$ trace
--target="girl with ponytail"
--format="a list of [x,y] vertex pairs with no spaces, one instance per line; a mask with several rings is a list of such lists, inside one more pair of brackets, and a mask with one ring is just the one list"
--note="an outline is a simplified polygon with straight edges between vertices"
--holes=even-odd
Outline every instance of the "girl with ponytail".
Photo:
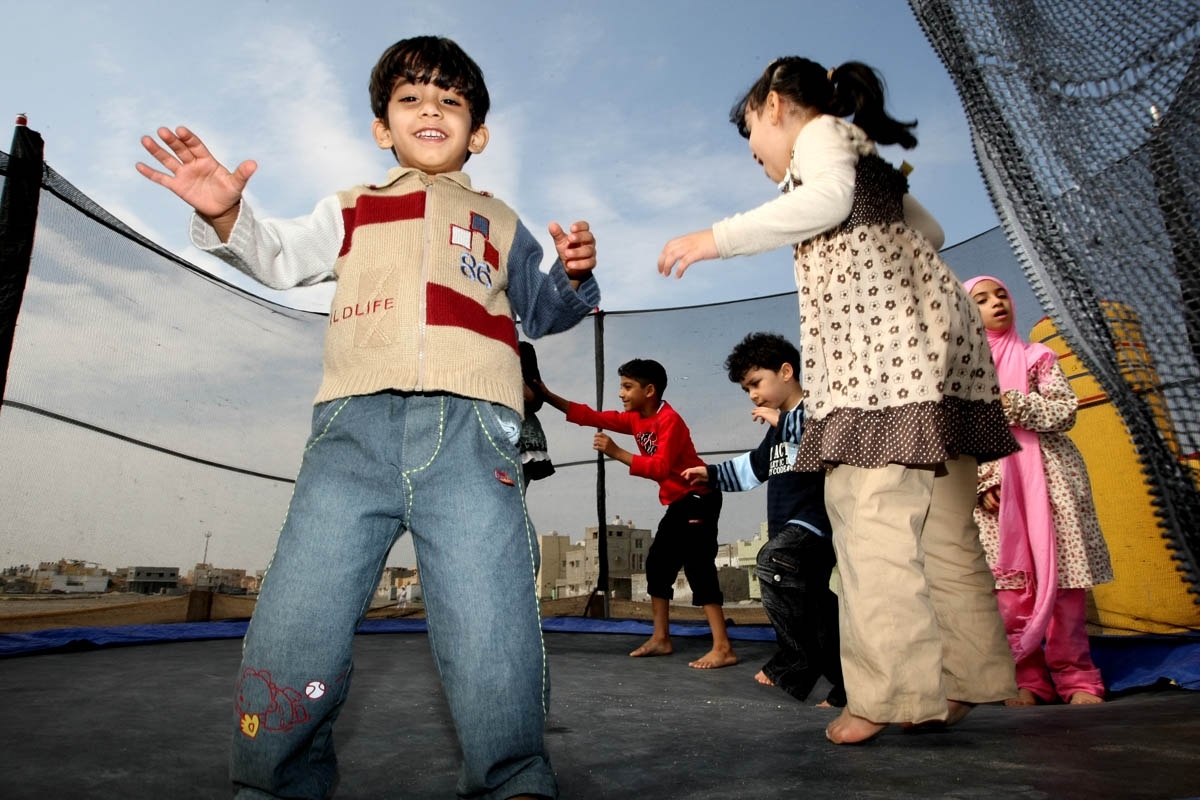
[[934,218],[908,194],[907,176],[877,155],[876,143],[915,147],[914,122],[899,122],[886,111],[884,83],[872,67],[852,61],[830,70],[803,57],[775,59],[732,109],[730,119],[749,143],[752,156],[784,193],[765,204],[668,242],[657,261],[660,274],[681,276],[696,261],[757,253],[792,245],[802,325],[800,340],[806,421],[795,469],[826,472],[826,501],[838,563],[841,652],[848,705],[825,733],[835,743],[857,743],[876,736],[888,725],[954,724],[977,703],[1001,701],[1015,694],[1014,669],[974,517],[977,463],[1000,458],[1018,449],[1002,410],[996,373],[976,305],[938,254],[944,235]]

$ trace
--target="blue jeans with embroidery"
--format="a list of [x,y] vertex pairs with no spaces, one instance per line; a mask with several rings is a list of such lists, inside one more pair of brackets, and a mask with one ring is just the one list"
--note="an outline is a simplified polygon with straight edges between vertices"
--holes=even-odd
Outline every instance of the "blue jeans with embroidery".
[[758,554],[756,568],[764,610],[775,631],[779,651],[763,666],[763,672],[777,686],[803,702],[822,674],[833,685],[825,700],[834,706],[846,706],[846,697],[840,661],[837,596],[828,587],[835,558],[831,538],[819,536],[803,526],[792,524],[771,535]]
[[[524,505],[517,441],[520,417],[507,407],[453,396],[383,393],[339,399],[318,406],[291,504],[245,640],[237,688],[231,776],[240,797],[324,798],[338,776],[331,729],[351,685],[353,633],[368,609],[390,549],[404,530],[412,533],[423,588],[430,643],[464,756],[457,793],[474,798],[507,798],[521,793],[557,797],[557,786],[542,739],[549,688],[535,580],[539,556],[536,537]],[[378,767],[403,773],[403,763]]]

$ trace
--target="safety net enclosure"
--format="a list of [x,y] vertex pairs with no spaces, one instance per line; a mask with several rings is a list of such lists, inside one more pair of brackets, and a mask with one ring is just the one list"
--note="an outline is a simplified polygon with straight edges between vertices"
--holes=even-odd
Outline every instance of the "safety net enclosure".
[[[312,400],[320,379],[322,339],[330,317],[279,306],[226,283],[137,234],[39,160],[33,174],[36,229],[18,297],[0,296],[13,335],[0,423],[0,567],[64,560],[114,569],[143,565],[178,567],[181,576],[200,563],[260,573],[269,562],[309,430]],[[701,306],[637,311],[598,311],[571,331],[535,340],[542,377],[560,395],[605,408],[618,407],[616,368],[631,357],[661,360],[670,375],[665,397],[686,419],[700,453],[710,464],[753,448],[763,435],[744,392],[727,377],[723,363],[731,348],[750,331],[772,331],[794,339],[800,330],[795,292]],[[625,524],[652,530],[661,514],[656,488],[591,450],[592,431],[567,424],[555,410],[540,412],[558,472],[529,488],[528,505],[539,534],[559,533],[579,540],[587,530],[619,516]],[[1042,288],[1035,302],[1002,231],[994,229],[942,252],[961,277],[982,273],[1011,276],[1023,311],[1048,310],[1059,296]],[[761,492],[726,495],[720,541],[748,540],[758,535],[765,513]],[[1176,365],[1148,382],[1173,395],[1170,408],[1183,448],[1195,451],[1195,419],[1183,396],[1194,374]],[[1200,628],[1195,621],[1157,618],[1162,604],[1152,597],[1122,615],[1117,629],[1129,631]],[[1106,533],[1135,536],[1137,548],[1164,544],[1149,497],[1113,504],[1147,511],[1135,524],[1104,525]],[[1114,346],[1108,339],[1069,339],[1081,359],[1077,378],[1104,374],[1091,360]],[[1116,462],[1135,472],[1134,484],[1160,489],[1141,477],[1136,454],[1115,458],[1108,447],[1088,467],[1108,475]],[[1094,400],[1090,414],[1107,426],[1105,436],[1129,440],[1120,417],[1107,400]],[[1170,562],[1158,576],[1173,596],[1186,595],[1185,583]],[[396,567],[415,563],[407,536],[388,559]],[[20,170],[0,152],[0,177],[7,187]],[[791,252],[779,251],[779,269],[791,271]],[[1059,308],[1055,318],[1067,326],[1073,316]],[[1150,444],[1164,436],[1156,426]]]
[[1197,489],[1200,443],[1200,55],[1200,6],[1193,0],[1022,0],[1018,2],[982,2],[978,0],[909,0],[919,22],[955,82],[971,126],[977,157],[1003,226],[1028,279],[1070,350],[1082,360],[1119,412],[1132,437],[1169,549],[1195,600],[1200,602],[1200,493]]
[[3,479],[5,545],[0,558],[8,567],[14,556],[35,550],[46,561],[69,558],[127,567],[119,552],[138,564],[173,564],[185,569],[200,561],[208,532],[246,543],[257,567],[265,566],[298,466],[319,360],[325,317],[275,306],[218,281],[132,232],[46,165],[32,257],[11,354],[0,425],[0,475]]

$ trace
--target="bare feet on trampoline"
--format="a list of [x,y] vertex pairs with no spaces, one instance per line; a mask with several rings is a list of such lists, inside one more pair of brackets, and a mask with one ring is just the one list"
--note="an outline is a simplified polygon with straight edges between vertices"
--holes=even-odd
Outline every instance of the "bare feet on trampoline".
[[738,663],[738,659],[731,647],[715,647],[698,660],[690,662],[688,666],[695,669],[715,669],[734,665]]
[[1102,698],[1089,692],[1081,691],[1071,695],[1068,704],[1077,705],[1099,704],[1104,702]]
[[628,654],[632,657],[642,657],[663,656],[673,654],[673,648],[669,639],[651,637],[647,642]]
[[755,681],[762,685],[770,687],[774,687],[775,685],[763,670],[759,670],[754,677]]
[[948,700],[948,711],[945,723],[948,726],[954,725],[966,717],[974,708],[975,704],[962,701]]
[[871,740],[884,730],[886,723],[877,723],[851,713],[848,709],[844,708],[838,718],[829,724],[826,729],[826,736],[828,740],[836,744],[854,744],[861,743]]
[[1038,698],[1031,690],[1024,688],[1020,688],[1016,696],[1007,699],[1003,702],[1007,706],[1033,706],[1038,704]]

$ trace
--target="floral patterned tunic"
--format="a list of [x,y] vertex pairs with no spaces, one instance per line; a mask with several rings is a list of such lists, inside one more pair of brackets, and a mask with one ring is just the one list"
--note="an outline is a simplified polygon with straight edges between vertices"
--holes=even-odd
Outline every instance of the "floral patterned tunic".
[[[1087,588],[1114,580],[1108,551],[1095,511],[1087,470],[1080,452],[1065,432],[1074,426],[1078,401],[1064,373],[1056,362],[1044,361],[1029,370],[1030,393],[1026,395],[1014,390],[1006,391],[1011,403],[1006,415],[1010,423],[1038,434],[1054,526],[1057,557],[1057,584],[1059,588]],[[989,565],[994,567],[999,553],[999,515],[976,505],[975,515]],[[1001,484],[1001,462],[995,461],[979,466],[979,493]],[[1017,574],[996,580],[996,589],[1019,589],[1025,586],[1025,575]]]
[[852,211],[844,222],[795,246],[795,275],[800,297],[802,367],[808,416],[797,469],[814,470],[839,463],[874,469],[892,463],[914,466],[936,465],[964,453],[982,462],[1001,457],[1018,449],[1003,416],[991,353],[978,310],[955,275],[922,234],[905,223],[902,200],[907,191],[907,178],[876,154],[874,145],[857,126],[838,120],[847,146],[857,151]]

